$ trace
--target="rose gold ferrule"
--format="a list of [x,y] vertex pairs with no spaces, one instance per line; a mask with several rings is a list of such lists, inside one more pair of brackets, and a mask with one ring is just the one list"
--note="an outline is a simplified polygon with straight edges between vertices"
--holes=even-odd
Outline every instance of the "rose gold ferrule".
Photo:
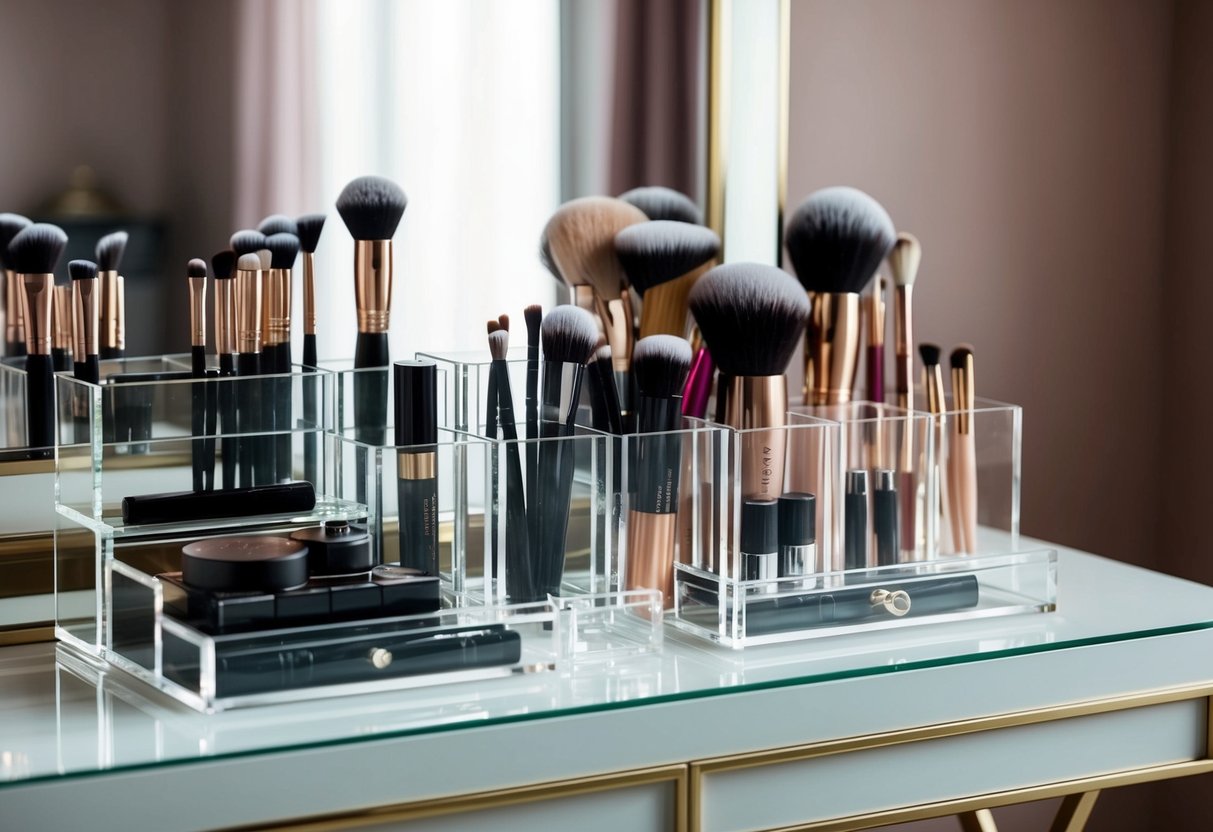
[[677,514],[673,513],[664,514],[650,513],[632,510],[628,516],[628,539],[625,590],[658,589],[663,593],[664,606],[668,609],[673,606],[673,594],[674,550]]
[[99,282],[97,278],[72,281],[73,300],[75,323],[73,330],[75,340],[74,353],[77,360],[83,362],[87,356],[94,356],[99,354]]
[[303,252],[303,333],[311,335],[316,334],[315,291],[314,260],[314,252]]
[[206,346],[206,277],[189,277],[191,336],[191,347]]
[[894,296],[894,324],[897,406],[911,411],[914,407],[913,372],[912,290],[912,285],[897,286]]
[[262,294],[261,271],[237,269],[235,274],[236,340],[237,352],[243,354],[260,353],[262,346],[261,320]]
[[418,452],[406,452],[402,451],[397,454],[397,473],[398,479],[411,480],[421,480],[434,479],[437,474],[437,455],[436,451]]
[[235,347],[233,333],[233,299],[231,294],[234,282],[231,278],[214,281],[215,290],[214,294],[215,342],[216,354],[230,354],[235,352]]
[[52,344],[53,348],[69,352],[73,352],[73,322],[71,289],[69,285],[55,285],[53,289],[52,334]]
[[124,324],[125,320],[124,297],[124,278],[115,270],[99,271],[100,296],[99,305],[101,347],[125,350]]
[[290,329],[290,306],[291,298],[290,291],[291,269],[270,269],[266,274],[266,285],[269,293],[262,299],[265,310],[263,317],[265,336],[265,343],[274,345],[288,342]]
[[[786,423],[787,399],[786,376],[736,377],[730,379],[725,414],[725,423],[743,432],[740,439],[741,445],[742,497],[773,499],[783,493],[785,461],[786,432],[782,429]],[[771,427],[776,430],[760,430]]]
[[885,280],[883,276],[878,275],[873,282],[873,291],[869,299],[868,331],[867,336],[869,346],[883,347],[886,325]]
[[23,311],[26,328],[26,340],[27,352],[32,355],[50,355],[52,346],[51,318],[53,298],[54,278],[53,274],[27,274],[20,275],[23,291]]
[[956,432],[963,435],[971,432],[972,411],[975,405],[973,378],[973,356],[969,352],[963,367],[953,367],[952,372],[953,398],[953,408],[958,411],[955,422]]
[[6,339],[7,343],[25,342],[25,333],[22,292],[18,275],[13,272],[5,271],[4,275],[5,283]]
[[805,373],[804,396],[806,403],[817,406],[849,403],[851,400],[858,360],[861,320],[860,311],[860,295],[853,293],[825,293],[809,292],[811,309],[805,342]]
[[391,240],[356,240],[354,270],[358,331],[365,333],[383,333],[389,331],[390,310],[392,290],[393,253]]
[[595,297],[596,311],[603,325],[604,333],[612,352],[612,365],[615,372],[624,374],[629,370],[634,338],[633,320],[630,297],[625,290],[618,298],[610,300]]

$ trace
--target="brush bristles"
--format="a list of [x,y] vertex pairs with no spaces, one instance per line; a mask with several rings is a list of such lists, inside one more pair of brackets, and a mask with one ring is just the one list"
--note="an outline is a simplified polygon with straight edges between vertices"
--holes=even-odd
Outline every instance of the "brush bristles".
[[265,248],[266,242],[265,235],[258,231],[250,229],[236,231],[230,238],[230,244],[237,256],[242,256]]
[[187,265],[187,278],[196,278],[200,277],[205,278],[207,275],[207,265],[204,260],[197,258],[192,258]]
[[689,305],[714,360],[722,373],[736,377],[774,376],[784,373],[805,327],[809,313],[808,298],[796,280],[777,267],[752,263],[732,263],[713,268],[698,281],[689,296]]
[[604,197],[587,197],[567,202],[559,208],[548,222],[544,232],[556,267],[569,285],[586,283],[592,286],[596,295],[604,301],[617,300],[626,289],[626,277],[615,253],[614,238],[624,228],[648,220],[640,210],[620,200]]
[[81,280],[90,280],[97,277],[98,269],[97,265],[92,261],[80,259],[69,262],[68,266],[70,278],[74,281]]
[[277,269],[292,269],[298,254],[300,245],[298,239],[294,234],[286,233],[277,233],[266,238],[266,248],[270,253],[271,259],[270,268]]
[[942,351],[938,345],[930,343],[923,343],[919,345],[919,351],[924,367],[932,367],[938,365],[941,359]]
[[32,224],[30,220],[21,215],[10,213],[0,213],[0,266],[7,267],[6,254],[9,243],[20,231]]
[[921,247],[919,241],[913,235],[906,232],[900,232],[892,249],[889,253],[887,258],[892,276],[895,285],[901,287],[914,285],[921,261]]
[[702,211],[689,197],[675,190],[661,186],[647,186],[633,189],[622,194],[618,198],[640,209],[649,219],[655,221],[668,220],[703,225]]
[[42,274],[53,273],[67,243],[67,235],[60,227],[50,224],[36,223],[28,226],[17,233],[9,244],[5,258],[8,267],[11,271],[21,274]]
[[508,314],[503,314],[498,317],[499,324],[501,329],[508,332],[510,329],[510,319]]
[[509,342],[509,332],[503,329],[499,329],[488,334],[488,340],[491,357],[495,360],[503,360],[507,357]]
[[551,362],[586,364],[594,352],[599,333],[597,321],[592,314],[578,307],[567,305],[555,307],[544,319],[541,328],[541,340],[544,359]]
[[593,355],[593,360],[597,363],[603,364],[609,367],[613,367],[613,354],[609,344],[605,343],[605,338],[602,338],[600,343],[597,344]]
[[545,230],[541,235],[539,245],[539,259],[544,268],[559,282],[563,284],[565,281],[553,259],[550,247]]
[[395,233],[408,203],[406,194],[397,184],[386,178],[375,176],[364,176],[355,179],[346,185],[336,201],[336,208],[351,235],[357,240],[391,240]]
[[244,271],[259,271],[261,268],[261,258],[255,253],[247,253],[239,257],[237,263],[237,269]]
[[720,245],[719,237],[711,229],[683,222],[660,220],[628,226],[615,236],[615,251],[632,287],[643,296],[648,289],[680,277],[697,268],[717,256]]
[[499,322],[491,318],[486,325],[486,330],[487,334],[491,335],[492,333],[496,332],[501,328]]
[[973,350],[971,346],[967,345],[960,345],[953,350],[950,356],[950,364],[953,369],[964,369],[973,357]]
[[260,270],[269,270],[272,266],[272,253],[267,249],[261,249],[255,252],[255,254],[258,258]]
[[645,294],[640,319],[640,337],[662,334],[682,336],[686,332],[687,326],[688,297],[697,282],[709,268],[710,263],[706,263],[688,274],[654,287]]
[[296,222],[301,251],[308,253],[315,253],[326,219],[326,214],[310,214],[299,217]]
[[268,237],[280,233],[285,233],[298,236],[298,229],[296,221],[282,214],[275,214],[265,217],[256,229]]
[[690,345],[685,339],[670,335],[655,335],[639,339],[632,354],[631,373],[641,395],[656,398],[669,398],[681,395],[689,372],[692,359],[692,351]]
[[533,343],[537,344],[539,333],[543,318],[542,307],[537,304],[530,304],[524,310],[524,320],[528,335],[528,344]]
[[859,190],[848,187],[831,187],[814,192],[796,210],[788,223],[785,234],[785,244],[797,276],[807,291],[832,293],[861,293],[894,244],[896,232],[888,213],[876,200]]
[[235,252],[231,250],[224,250],[214,255],[211,260],[212,273],[216,279],[226,279],[231,278],[236,265],[237,256]]
[[129,237],[128,233],[124,231],[116,231],[101,238],[97,243],[95,249],[95,258],[100,271],[119,271]]

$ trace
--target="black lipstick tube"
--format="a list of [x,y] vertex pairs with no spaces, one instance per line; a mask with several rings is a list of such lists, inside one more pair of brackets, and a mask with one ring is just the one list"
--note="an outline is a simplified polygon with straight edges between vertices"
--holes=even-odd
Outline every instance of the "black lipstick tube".
[[430,361],[398,361],[394,365],[395,444],[402,447],[397,452],[397,490],[399,533],[399,562],[401,566],[419,569],[430,575],[438,575],[439,565],[438,524],[437,417],[437,366]]

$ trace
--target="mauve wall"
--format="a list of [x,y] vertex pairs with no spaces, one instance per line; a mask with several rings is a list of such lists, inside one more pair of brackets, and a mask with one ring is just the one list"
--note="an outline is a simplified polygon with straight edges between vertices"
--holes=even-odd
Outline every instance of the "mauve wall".
[[[1204,581],[1213,580],[1204,521],[1213,493],[1213,435],[1204,426],[1213,401],[1206,382],[1213,283],[1209,278],[1209,195],[1213,190],[1213,60],[1206,47],[1213,30],[1213,3],[1146,0],[905,0],[793,0],[788,208],[819,186],[850,183],[871,192],[888,208],[899,228],[916,233],[925,251],[916,293],[916,337],[949,347],[964,340],[975,345],[978,393],[1024,405],[1025,449],[1022,527],[1025,533]],[[1210,829],[1206,778],[1105,793],[1089,830]],[[996,812],[1004,830],[1045,828],[1055,802]],[[955,830],[954,820],[905,827]]]

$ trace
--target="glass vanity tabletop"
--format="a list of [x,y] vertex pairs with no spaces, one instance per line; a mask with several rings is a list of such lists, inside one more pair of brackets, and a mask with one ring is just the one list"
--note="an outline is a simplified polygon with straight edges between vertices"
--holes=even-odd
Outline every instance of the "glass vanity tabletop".
[[[1059,549],[1059,600],[1057,612],[950,623],[750,648],[738,652],[701,643],[668,628],[662,653],[550,672],[460,684],[253,708],[206,715],[186,709],[117,670],[92,667],[50,643],[0,649],[0,789],[37,781],[349,743],[598,711],[972,662],[1067,648],[1213,628],[1213,589],[1071,550]],[[1142,598],[1167,598],[1167,604],[1140,604]]]

